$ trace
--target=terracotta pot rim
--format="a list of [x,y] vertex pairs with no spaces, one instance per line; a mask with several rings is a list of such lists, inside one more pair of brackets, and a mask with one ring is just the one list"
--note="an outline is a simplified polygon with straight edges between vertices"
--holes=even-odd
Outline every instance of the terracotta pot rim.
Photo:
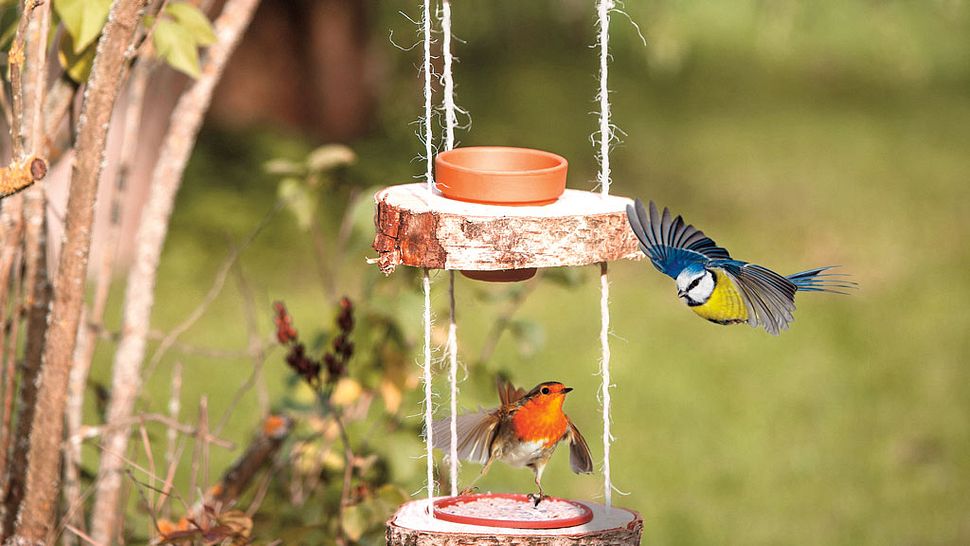
[[[548,151],[530,148],[503,146],[471,146],[458,148],[438,153],[435,159],[447,167],[462,172],[491,176],[507,176],[540,175],[553,173],[568,167],[568,161],[562,156]],[[556,161],[555,165],[540,169],[512,170],[501,170],[473,168],[448,160],[451,155],[456,155],[468,150],[522,152],[533,156],[550,158]]]

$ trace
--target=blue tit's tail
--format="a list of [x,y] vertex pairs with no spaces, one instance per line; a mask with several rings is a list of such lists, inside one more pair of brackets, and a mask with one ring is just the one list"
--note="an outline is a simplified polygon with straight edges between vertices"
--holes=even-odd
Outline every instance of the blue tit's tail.
[[847,280],[848,275],[836,273],[828,273],[827,271],[838,266],[826,266],[808,270],[790,275],[787,278],[797,287],[799,291],[813,291],[846,294],[845,290],[853,289],[857,287],[857,283]]

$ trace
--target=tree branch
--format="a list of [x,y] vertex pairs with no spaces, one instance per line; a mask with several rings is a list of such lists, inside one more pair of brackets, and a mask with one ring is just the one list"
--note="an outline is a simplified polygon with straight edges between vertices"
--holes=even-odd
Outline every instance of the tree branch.
[[[149,198],[144,208],[136,239],[136,251],[126,290],[125,299],[123,337],[115,354],[112,397],[108,412],[108,423],[123,421],[130,416],[140,387],[140,371],[144,356],[158,266],[176,194],[181,183],[183,173],[216,85],[228,60],[249,23],[259,0],[228,0],[214,25],[217,41],[208,51],[201,75],[181,96],[171,116],[172,120],[151,179]],[[114,535],[117,527],[121,486],[120,463],[116,458],[102,458],[101,479],[96,494],[92,535],[97,542],[108,543]],[[127,447],[129,431],[124,427],[106,436],[105,442],[110,451],[124,453]]]
[[98,46],[81,111],[63,244],[55,285],[55,294],[50,317],[50,329],[45,343],[37,404],[30,435],[26,495],[19,511],[19,519],[14,539],[23,543],[34,543],[48,541],[57,504],[59,485],[60,446],[63,430],[63,418],[69,370],[71,365],[84,295],[84,288],[94,215],[94,207],[106,143],[107,129],[119,88],[127,73],[126,52],[141,19],[144,0],[114,0]]

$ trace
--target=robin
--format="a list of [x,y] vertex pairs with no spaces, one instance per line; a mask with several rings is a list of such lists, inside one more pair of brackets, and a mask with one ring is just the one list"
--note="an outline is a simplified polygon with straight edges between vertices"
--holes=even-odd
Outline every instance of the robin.
[[[591,473],[593,468],[592,459],[587,443],[578,429],[562,410],[566,394],[573,390],[558,382],[543,382],[527,392],[500,379],[497,384],[501,406],[495,409],[482,409],[475,413],[460,415],[457,419],[457,451],[459,459],[478,463],[484,465],[478,477],[460,494],[467,494],[480,479],[485,476],[494,461],[499,460],[516,467],[526,466],[532,469],[539,492],[529,496],[537,507],[543,496],[541,478],[545,467],[560,441],[569,440],[571,469],[576,473]],[[450,419],[440,419],[433,423],[433,445],[450,453]]]

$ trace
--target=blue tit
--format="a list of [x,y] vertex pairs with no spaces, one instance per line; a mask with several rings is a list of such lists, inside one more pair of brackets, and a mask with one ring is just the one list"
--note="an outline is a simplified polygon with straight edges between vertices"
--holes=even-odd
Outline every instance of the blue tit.
[[701,231],[686,223],[680,215],[674,218],[666,207],[660,215],[656,206],[651,200],[648,213],[638,198],[633,205],[627,205],[627,213],[630,224],[639,241],[641,250],[659,271],[675,279],[678,295],[698,315],[712,322],[723,325],[746,323],[754,327],[762,327],[770,334],[777,335],[793,321],[794,299],[796,291],[845,293],[841,290],[854,288],[855,283],[847,280],[845,275],[828,272],[833,266],[819,267],[785,277],[761,266],[733,259],[727,250],[719,246]]

